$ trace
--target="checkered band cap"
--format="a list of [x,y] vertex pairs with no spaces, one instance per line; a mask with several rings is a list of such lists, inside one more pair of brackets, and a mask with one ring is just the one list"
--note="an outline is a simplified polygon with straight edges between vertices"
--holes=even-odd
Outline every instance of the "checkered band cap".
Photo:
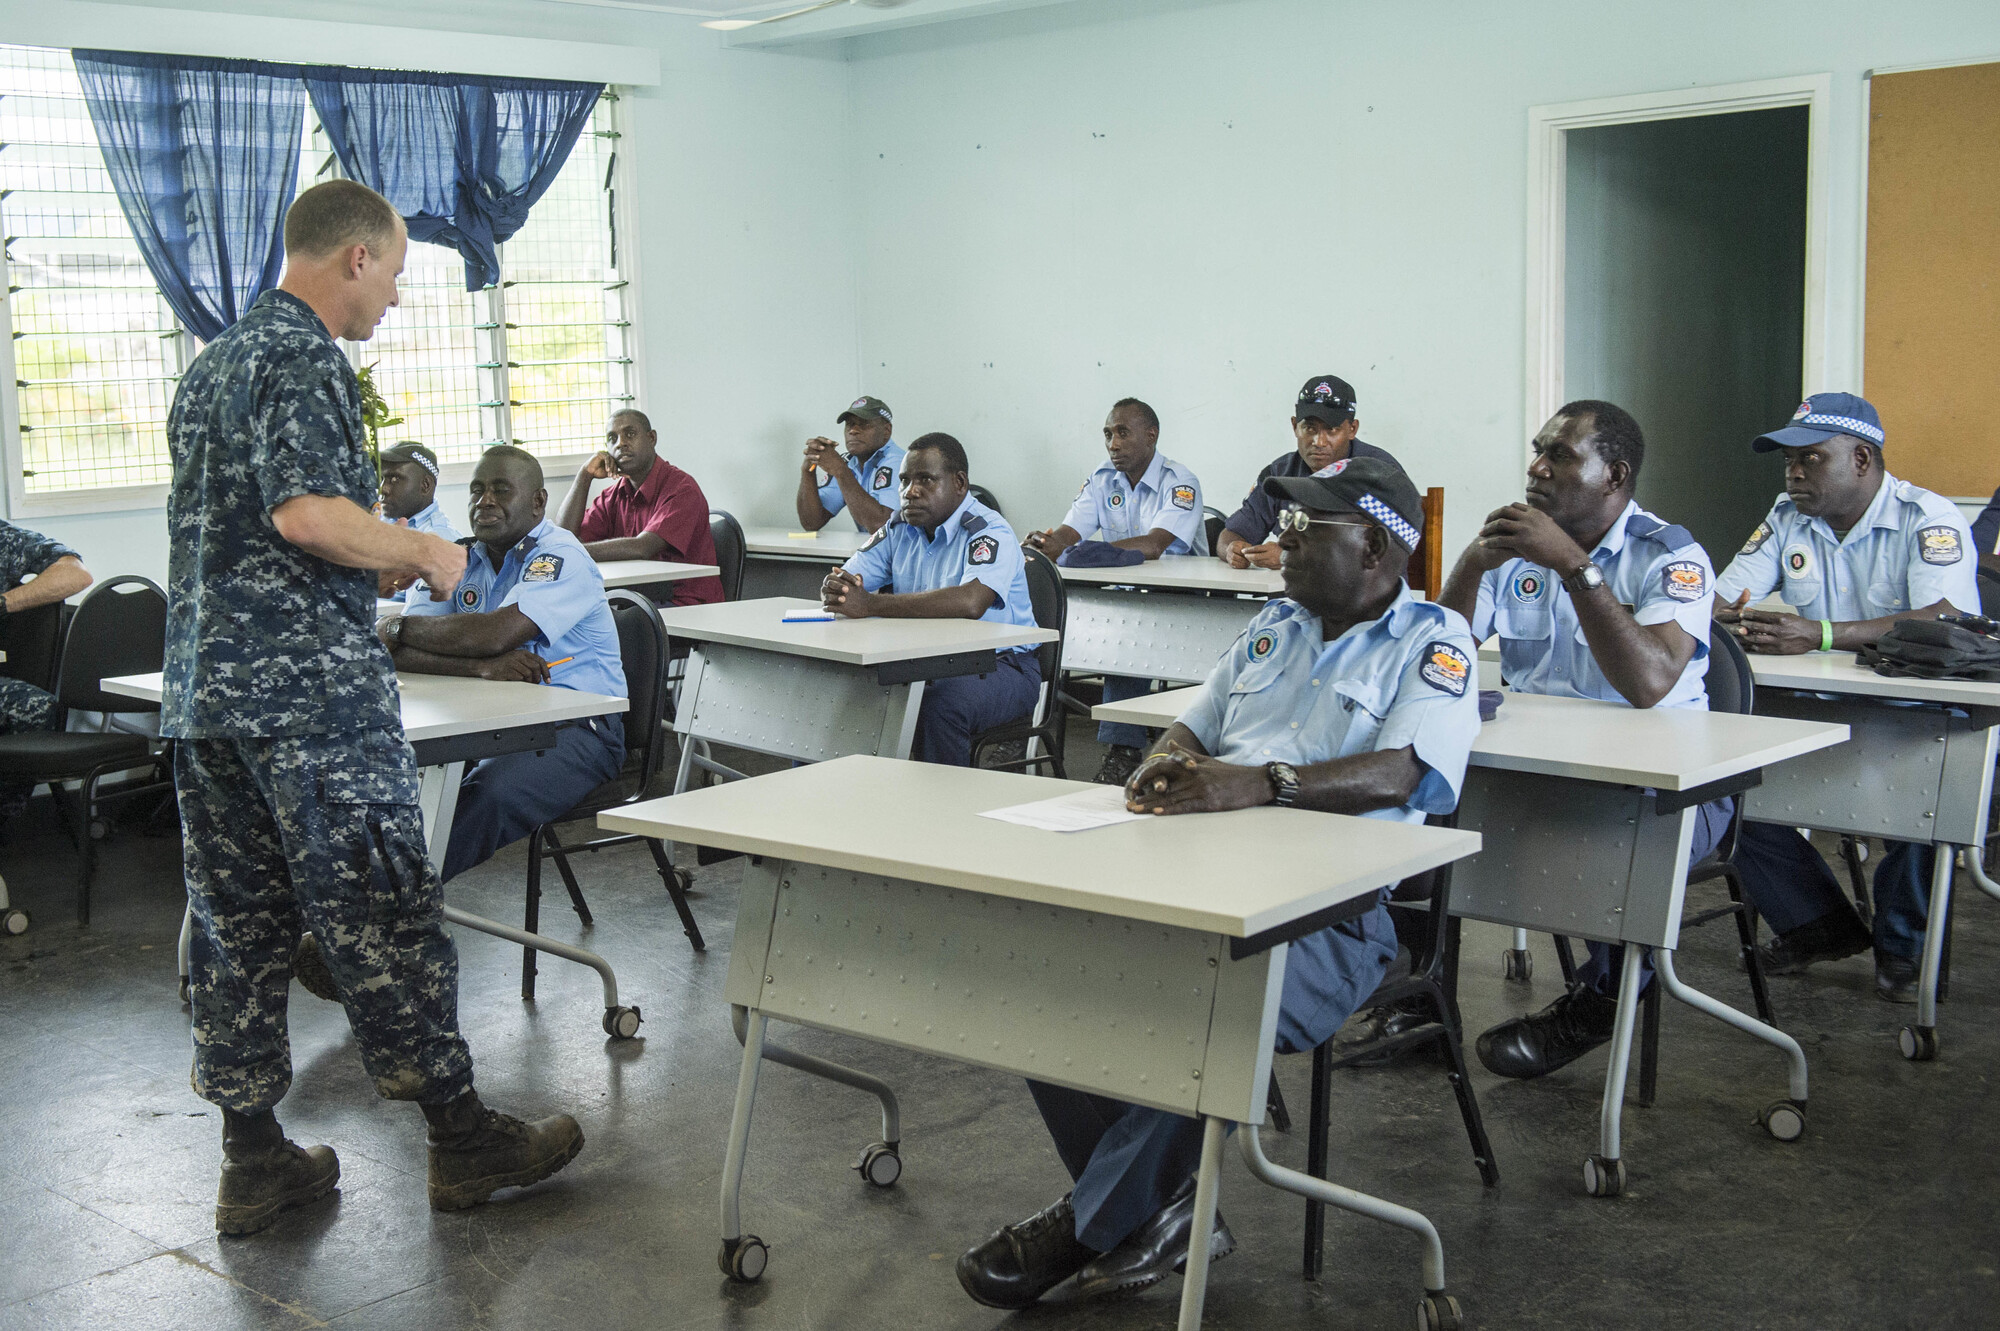
[[1884,432],[1880,426],[1858,418],[1831,414],[1811,413],[1796,419],[1796,424],[1834,429],[1841,433],[1863,438],[1879,445],[1884,442]]
[[1886,435],[1878,414],[1872,404],[1858,395],[1838,392],[1825,392],[1812,395],[1801,402],[1786,425],[1756,438],[1751,446],[1757,451],[1766,452],[1779,449],[1815,446],[1837,436],[1846,436],[1862,440],[1879,448],[1886,445]]
[[1421,539],[1421,532],[1373,494],[1360,494],[1354,500],[1361,509],[1379,522],[1407,548],[1414,549]]

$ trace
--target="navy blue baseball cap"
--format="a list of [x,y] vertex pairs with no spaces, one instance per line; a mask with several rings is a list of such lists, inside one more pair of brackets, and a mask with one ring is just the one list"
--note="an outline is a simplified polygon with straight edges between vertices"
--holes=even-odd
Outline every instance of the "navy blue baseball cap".
[[1357,406],[1355,392],[1345,380],[1333,375],[1319,375],[1307,381],[1298,393],[1293,411],[1294,419],[1318,419],[1337,427],[1356,415]]
[[1885,444],[1885,435],[1875,408],[1861,396],[1845,393],[1829,392],[1812,395],[1799,405],[1788,425],[1753,439],[1752,449],[1761,452],[1811,446],[1838,436],[1850,436],[1881,447]]
[[1262,486],[1265,494],[1324,511],[1358,511],[1370,517],[1406,550],[1413,552],[1421,540],[1424,517],[1422,499],[1401,467],[1389,459],[1370,457],[1349,457],[1305,477],[1268,477]]

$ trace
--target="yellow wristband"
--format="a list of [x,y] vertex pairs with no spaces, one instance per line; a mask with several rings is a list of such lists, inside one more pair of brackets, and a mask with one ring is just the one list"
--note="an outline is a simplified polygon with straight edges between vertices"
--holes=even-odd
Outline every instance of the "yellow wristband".
[[1829,620],[1821,620],[1822,636],[1820,650],[1825,651],[1831,651],[1834,645],[1833,638],[1833,622]]

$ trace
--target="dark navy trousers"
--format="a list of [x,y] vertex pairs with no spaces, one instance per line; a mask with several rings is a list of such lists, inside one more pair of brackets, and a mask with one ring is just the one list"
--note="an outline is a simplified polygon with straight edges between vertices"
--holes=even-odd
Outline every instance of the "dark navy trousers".
[[[1147,733],[1144,727],[1128,723],[1106,721],[1099,724],[1097,738],[1101,743],[1143,749],[1147,746]],[[1108,703],[1122,701],[1144,696],[1150,690],[1151,680],[1122,676],[1105,676],[1101,701]]]
[[989,728],[1024,718],[1032,711],[1041,681],[1039,663],[1034,651],[1002,651],[995,670],[985,675],[952,677],[925,683],[910,755],[916,761],[969,767],[972,737]]
[[[1700,806],[1696,811],[1688,862],[1690,866],[1700,863],[1714,848],[1725,832],[1734,810],[1734,797],[1725,797]],[[1591,940],[1588,944],[1588,960],[1577,969],[1577,978],[1603,996],[1616,996],[1624,951],[1624,947]],[[1639,973],[1641,992],[1651,981],[1653,973],[1649,949],[1642,953]],[[1741,864],[1742,837],[1739,837],[1738,863]],[[1747,835],[1751,825],[1746,823],[1741,831]]]
[[[1203,1132],[1200,1120],[1032,1080],[1028,1083],[1062,1160],[1075,1182],[1072,1197],[1077,1241],[1097,1251],[1109,1251],[1162,1208],[1194,1174],[1199,1164]],[[1379,902],[1372,912],[1293,942],[1288,950],[1275,1048],[1285,1054],[1308,1051],[1332,1035],[1376,989],[1396,951],[1395,931],[1387,907]]]
[[570,810],[594,789],[615,777],[623,765],[625,754],[622,719],[611,715],[560,727],[555,748],[541,752],[527,751],[484,760],[468,768],[463,779],[441,876],[445,882],[488,859],[501,848],[529,835],[536,827]]
[[[1738,859],[1746,895],[1775,932],[1784,934],[1851,907],[1828,863],[1795,828],[1772,824],[1745,824],[1739,839]],[[1922,951],[1936,851],[1933,846],[1889,840],[1872,879],[1874,945],[1876,952],[1915,959]]]

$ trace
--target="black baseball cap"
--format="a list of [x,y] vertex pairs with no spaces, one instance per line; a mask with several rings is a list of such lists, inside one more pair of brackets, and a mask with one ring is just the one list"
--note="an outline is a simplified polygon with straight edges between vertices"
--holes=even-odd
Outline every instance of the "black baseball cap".
[[1263,488],[1267,494],[1322,511],[1358,511],[1378,522],[1405,549],[1413,552],[1421,538],[1424,517],[1421,496],[1398,464],[1379,457],[1347,458],[1306,477],[1268,477]]
[[405,441],[379,451],[379,460],[383,463],[412,463],[424,469],[435,479],[439,476],[439,463],[435,453],[428,446],[412,441]]
[[1341,378],[1330,375],[1320,375],[1308,380],[1298,393],[1293,412],[1294,419],[1318,419],[1337,426],[1355,417],[1357,405],[1354,389]]
[[879,421],[893,423],[893,415],[887,404],[877,398],[865,395],[856,400],[836,418],[836,424],[843,424],[851,416],[862,421]]

